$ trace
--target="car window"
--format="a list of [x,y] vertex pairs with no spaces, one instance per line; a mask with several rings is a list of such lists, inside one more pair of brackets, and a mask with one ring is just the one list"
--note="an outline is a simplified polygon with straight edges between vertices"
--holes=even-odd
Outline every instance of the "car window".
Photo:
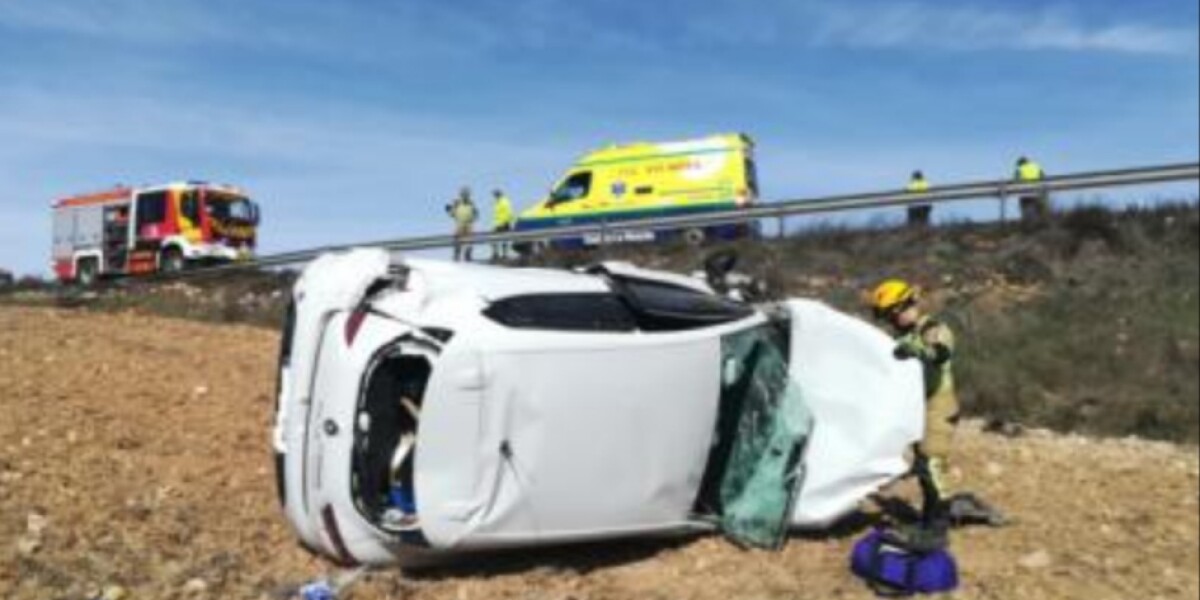
[[662,282],[627,277],[615,276],[611,280],[615,290],[624,299],[636,318],[639,328],[649,331],[669,331],[690,329],[733,321],[747,317],[754,312],[752,308],[717,295]]
[[628,332],[636,329],[636,322],[631,312],[614,294],[547,294],[516,296],[497,301],[484,310],[484,314],[496,322],[512,328],[588,332]]

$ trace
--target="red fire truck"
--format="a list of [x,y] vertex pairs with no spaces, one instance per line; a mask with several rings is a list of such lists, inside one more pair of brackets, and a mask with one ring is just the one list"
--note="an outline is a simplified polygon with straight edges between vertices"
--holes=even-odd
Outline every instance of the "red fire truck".
[[88,284],[105,275],[127,275],[179,271],[193,264],[226,262],[251,258],[256,244],[259,209],[243,192],[232,186],[190,181],[142,188],[120,187],[104,191],[65,198],[54,203],[52,265],[60,281]]

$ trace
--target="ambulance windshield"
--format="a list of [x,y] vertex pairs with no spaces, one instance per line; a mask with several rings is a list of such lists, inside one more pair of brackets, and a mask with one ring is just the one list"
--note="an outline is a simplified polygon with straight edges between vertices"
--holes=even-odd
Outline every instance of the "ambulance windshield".
[[551,205],[560,204],[587,197],[590,191],[592,180],[592,174],[589,170],[584,172],[574,173],[565,180],[553,192],[550,201]]

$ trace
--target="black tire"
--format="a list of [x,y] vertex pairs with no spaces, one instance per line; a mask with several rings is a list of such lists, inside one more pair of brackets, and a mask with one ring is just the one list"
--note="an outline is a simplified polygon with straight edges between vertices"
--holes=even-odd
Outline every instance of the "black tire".
[[99,262],[94,258],[83,258],[78,261],[76,269],[76,282],[83,287],[89,287],[95,284],[98,278]]
[[682,236],[685,243],[691,247],[699,247],[706,241],[706,234],[704,230],[699,228],[690,228],[685,230],[684,229]]
[[163,250],[160,256],[159,267],[159,271],[163,273],[178,273],[184,270],[186,263],[182,252],[179,248],[172,246]]

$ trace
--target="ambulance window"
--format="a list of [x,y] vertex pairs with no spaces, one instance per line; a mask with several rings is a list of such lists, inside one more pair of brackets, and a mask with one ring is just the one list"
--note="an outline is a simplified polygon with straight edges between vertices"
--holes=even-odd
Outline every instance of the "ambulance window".
[[559,204],[585,198],[589,195],[592,180],[592,174],[589,170],[584,172],[574,173],[561,184],[552,196],[552,204]]
[[144,224],[155,224],[165,222],[166,214],[166,206],[167,192],[152,192],[139,195],[137,203],[137,220],[139,227]]

